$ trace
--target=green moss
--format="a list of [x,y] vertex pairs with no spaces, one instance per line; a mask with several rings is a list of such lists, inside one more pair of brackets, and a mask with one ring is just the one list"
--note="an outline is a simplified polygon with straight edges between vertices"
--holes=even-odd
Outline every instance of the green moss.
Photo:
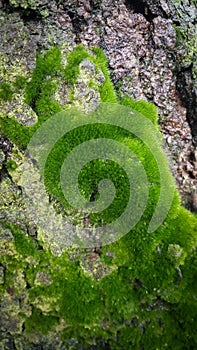
[[0,118],[0,125],[2,134],[6,136],[15,144],[21,149],[23,149],[26,147],[30,140],[36,130],[36,127],[26,127],[20,124],[14,119],[9,118],[7,117],[3,117],[5,118]]
[[129,107],[132,109],[137,111],[146,117],[159,129],[158,122],[158,118],[157,109],[155,105],[151,103],[147,102],[143,100],[137,101],[127,96],[124,96],[121,100],[121,104]]
[[108,69],[107,70],[108,63],[107,59],[103,52],[101,48],[92,48],[93,53],[97,56],[92,56],[91,53],[86,50],[82,45],[78,45],[67,57],[67,64],[65,70],[64,75],[66,82],[72,85],[77,82],[77,78],[79,74],[79,65],[83,60],[83,59],[87,58],[96,65],[97,69],[100,68],[104,75],[105,79],[104,83],[99,87],[99,90],[102,102],[117,102],[115,91],[112,83],[110,79]]
[[53,89],[53,85],[52,87],[51,84],[46,84],[46,80],[53,78],[56,74],[62,72],[61,53],[58,47],[53,47],[53,48],[49,50],[43,55],[39,54],[37,57],[36,62],[36,67],[33,72],[31,80],[28,84],[26,88],[26,95],[25,100],[27,104],[33,107],[35,106],[37,99],[39,102],[40,94],[42,92],[43,84],[45,84],[45,92],[47,96]]
[[17,76],[15,82],[14,81],[13,85],[15,88],[16,89],[21,89],[25,87],[27,83],[26,79],[22,76]]
[[[108,125],[95,124],[91,127],[90,125],[77,128],[67,134],[61,139],[59,139],[55,146],[51,151],[45,165],[45,185],[49,192],[58,197],[61,202],[67,209],[69,206],[61,189],[60,176],[61,166],[66,156],[73,148],[82,143],[91,139],[100,138],[106,138],[110,139],[113,133],[113,140],[123,143],[135,153],[137,157],[141,162],[146,172],[147,177],[150,184],[149,193],[149,198],[146,210],[142,219],[142,224],[144,231],[147,226],[156,206],[160,193],[160,172],[156,161],[148,146],[147,146],[135,136],[120,128]],[[125,207],[128,201],[129,185],[128,179],[125,173],[120,169],[118,165],[108,160],[104,162],[100,160],[91,161],[80,173],[78,178],[80,191],[88,201],[92,194],[96,197],[98,193],[98,184],[104,178],[111,179],[115,185],[116,189],[116,195],[112,204],[105,210],[101,213],[97,214],[90,214],[90,220],[95,224],[100,222],[108,223],[112,221],[120,215],[120,213]],[[143,110],[147,104],[146,116],[156,123],[155,109],[150,104],[137,102],[135,105],[136,109]],[[170,183],[172,177],[168,177],[168,163],[164,155],[160,155],[166,175],[166,183]],[[179,201],[175,191],[174,201],[168,215],[173,216],[176,211]],[[132,103],[131,99],[127,100]]]
[[31,127],[26,127],[20,124],[14,119],[5,117],[0,119],[0,124],[2,132],[5,135],[20,148],[24,148],[28,143],[35,132],[39,126],[53,114],[59,112],[61,109],[58,103],[52,99],[52,94],[56,91],[57,87],[53,79],[55,77],[62,74],[62,65],[61,61],[62,59],[60,50],[56,47],[51,48],[53,49],[47,51],[44,55],[39,54],[36,61],[36,67],[33,72],[30,82],[26,84],[23,77],[17,77],[15,82],[16,86],[26,86],[25,91],[25,102],[34,109],[38,116],[38,120],[37,124]]
[[87,51],[82,45],[78,45],[71,53],[67,55],[67,63],[66,67],[64,71],[64,77],[67,83],[72,85],[76,83],[78,75],[79,75],[79,65],[83,60],[84,59],[89,57],[90,56]]
[[0,84],[0,99],[7,101],[12,99],[13,93],[13,91],[10,84],[5,82],[1,83]]
[[61,315],[67,323],[72,324],[80,324],[84,325],[91,324],[97,322],[102,319],[103,313],[103,305],[100,294],[97,287],[95,282],[93,281],[91,277],[85,277],[79,270],[78,275],[68,276],[71,277],[62,285],[63,289],[62,298],[60,302],[61,311]]
[[39,121],[43,122],[44,121],[50,116],[60,111],[61,111],[61,109],[58,103],[51,98],[51,95],[56,91],[57,87],[57,86],[53,81],[52,79],[48,79],[42,83],[42,90],[40,91],[39,98],[36,100],[35,105],[35,111],[39,117]]
[[[13,88],[20,88],[25,87],[25,102],[38,114],[38,123],[31,127],[25,127],[12,118],[7,118],[5,117],[0,119],[0,124],[2,132],[5,135],[20,148],[24,148],[28,143],[35,132],[43,122],[47,120],[52,115],[62,110],[61,106],[52,98],[57,89],[57,82],[54,80],[60,76],[64,76],[66,82],[72,85],[76,82],[79,72],[79,65],[85,57],[87,58],[95,64],[97,69],[101,69],[105,77],[105,81],[99,88],[102,102],[117,102],[117,100],[113,86],[110,80],[107,68],[107,60],[101,49],[93,49],[93,51],[96,56],[91,55],[83,46],[79,45],[67,56],[67,64],[65,69],[63,69],[61,53],[58,47],[54,47],[46,52],[45,54],[38,54],[36,61],[36,67],[33,72],[29,83],[21,76],[17,77]],[[8,98],[12,97],[10,84],[5,83],[6,88],[4,94],[10,91]],[[74,97],[72,87],[70,93],[70,101],[72,101]]]
[[[55,148],[52,149],[46,163],[45,170],[45,183],[46,187],[50,193],[59,198],[62,203],[67,207],[69,207],[62,192],[60,182],[60,177],[61,165],[67,154],[76,146],[89,139],[102,137],[109,138],[111,137],[111,133],[113,132],[114,139],[118,140],[121,135],[128,134],[121,129],[112,127],[108,125],[103,126],[94,124],[94,126],[84,126],[81,128],[77,128],[70,132],[64,137],[57,142]],[[121,170],[117,164],[109,161],[106,164],[99,160],[91,162],[86,168],[85,166],[79,176],[79,187],[84,196],[89,199],[92,193],[97,187],[100,180],[104,178],[113,178],[117,188],[116,198],[112,206],[110,207],[108,213],[103,211],[103,219],[108,221],[110,217],[110,221],[117,216],[120,210],[120,207],[123,208],[127,202],[128,196],[128,192],[127,190],[129,185],[125,173]],[[94,220],[98,220],[98,215],[92,215],[92,219],[94,216]],[[119,211],[117,209],[119,206]]]
[[26,320],[25,324],[25,328],[27,333],[37,333],[46,334],[52,330],[54,326],[58,324],[58,318],[52,315],[43,315],[38,309],[34,308],[31,316]]
[[6,162],[6,167],[8,171],[12,171],[16,169],[17,167],[17,165],[15,161],[11,160],[10,160]]
[[90,81],[88,85],[89,88],[97,89],[97,88],[93,79],[91,80]]
[[131,283],[129,283],[129,274],[131,279],[132,274],[128,270],[124,274],[124,269],[119,268],[119,269],[111,273],[108,277],[101,280],[100,285],[101,289],[105,296],[105,310],[114,320],[119,321],[123,317],[128,320],[132,318],[136,314],[138,313],[139,309],[139,303],[136,292],[134,291]]
[[100,67],[104,75],[105,79],[104,83],[103,83],[99,89],[99,90],[101,97],[101,101],[104,102],[114,103],[118,102],[113,84],[112,83],[109,76],[108,65],[108,61],[105,55],[104,54],[102,49],[98,48],[93,48],[93,51],[96,55],[96,60],[93,60],[98,68],[99,67]]
[[183,37],[183,35],[180,27],[174,24],[173,25],[173,26],[176,31],[176,45],[178,46],[182,43]]
[[2,224],[4,228],[9,228],[11,231],[14,237],[15,246],[18,253],[20,254],[24,257],[32,256],[36,256],[37,253],[36,248],[34,244],[27,234],[26,236],[22,230],[21,230],[19,226],[13,224],[8,222],[3,222]]

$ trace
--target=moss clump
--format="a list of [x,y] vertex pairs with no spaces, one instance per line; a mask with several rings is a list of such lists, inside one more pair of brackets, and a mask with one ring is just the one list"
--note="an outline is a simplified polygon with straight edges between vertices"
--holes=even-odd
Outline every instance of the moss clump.
[[67,62],[66,67],[64,71],[64,76],[65,80],[67,83],[72,85],[76,83],[78,75],[79,75],[79,65],[82,61],[84,59],[89,57],[90,56],[87,51],[82,45],[78,45],[67,57]]
[[25,99],[26,103],[36,109],[37,103],[42,96],[41,95],[43,88],[44,83],[44,94],[46,95],[46,99],[50,94],[54,87],[52,83],[52,78],[58,73],[56,72],[61,72],[62,66],[61,59],[61,53],[58,47],[54,47],[45,53],[43,57],[40,53],[37,57],[36,62],[36,67],[33,72],[31,80],[27,86],[26,91],[26,95]]
[[121,104],[129,107],[132,109],[137,111],[143,115],[147,118],[148,118],[159,130],[157,109],[155,105],[142,100],[138,101],[134,100],[127,96],[125,96],[121,98]]
[[7,222],[3,222],[3,227],[6,228],[10,229],[14,237],[16,251],[24,257],[33,256],[37,255],[36,254],[36,248],[34,244],[28,235],[24,235],[24,232],[17,226],[11,223]]
[[64,75],[66,82],[72,85],[76,83],[79,73],[79,65],[83,60],[83,59],[87,58],[96,65],[97,69],[100,68],[104,75],[105,79],[104,83],[99,87],[99,91],[102,102],[118,102],[116,97],[114,88],[112,83],[110,79],[107,67],[108,63],[107,59],[103,52],[101,48],[92,48],[92,52],[96,55],[94,56],[89,52],[81,45],[78,45],[68,56],[67,60],[67,64],[64,73]]
[[25,87],[27,83],[26,79],[22,76],[17,76],[14,83],[13,82],[13,86],[17,89],[21,89]]
[[115,92],[115,90],[109,76],[108,68],[108,61],[105,55],[104,54],[102,49],[98,48],[94,48],[93,51],[96,55],[96,63],[101,69],[104,75],[105,79],[104,83],[103,83],[99,89],[99,90],[101,97],[101,101],[103,102],[107,102],[114,103],[118,102]]
[[27,320],[25,324],[26,332],[31,334],[32,333],[37,333],[46,334],[52,330],[53,330],[54,326],[58,324],[59,319],[56,317],[52,315],[43,315],[38,309],[34,308],[31,315]]
[[6,101],[11,100],[13,95],[13,91],[10,84],[5,82],[1,83],[0,84],[0,99],[2,99]]
[[[54,114],[61,111],[62,107],[55,101],[54,96],[57,89],[57,84],[58,78],[63,77],[67,83],[73,86],[76,82],[79,72],[79,65],[85,57],[95,64],[97,70],[101,69],[105,77],[105,81],[99,88],[102,102],[117,102],[115,91],[109,77],[107,69],[107,60],[101,49],[94,49],[95,57],[82,46],[78,45],[70,54],[68,54],[66,67],[63,68],[61,50],[57,47],[53,47],[44,54],[38,54],[36,61],[36,67],[33,72],[30,82],[27,83],[23,77],[19,76],[16,79],[13,85],[13,92],[18,87],[25,88],[25,94],[24,101],[35,111],[38,116],[38,122],[33,127],[25,127],[12,118],[1,118],[0,122],[2,133],[8,137],[14,143],[20,148],[25,148],[33,135],[40,125]],[[8,89],[3,92],[3,96],[11,98],[12,96],[10,92],[12,91],[11,87],[8,83],[4,83]],[[73,100],[73,87],[70,91],[71,100]]]
[[[127,135],[127,133],[119,128],[112,127],[106,124],[104,128],[103,125],[95,124],[92,126],[83,126],[83,127],[74,129],[73,131],[68,133],[56,143],[56,147],[51,151],[46,163],[45,170],[45,185],[49,192],[60,199],[63,204],[68,208],[68,205],[62,192],[60,184],[60,173],[62,162],[72,149],[83,142],[87,141],[94,138],[110,138],[113,131],[114,139],[118,141],[122,135]],[[127,201],[128,193],[128,182],[124,173],[117,164],[109,161],[104,162],[101,160],[93,161],[85,167],[83,169],[79,176],[79,186],[84,196],[88,199],[91,197],[92,193],[96,191],[99,181],[104,178],[113,178],[117,186],[118,190],[113,208],[109,208],[111,220],[118,215],[117,211],[117,207],[121,208],[120,199],[122,197],[122,209]],[[120,181],[121,177],[125,180]],[[125,198],[121,194],[125,194]],[[105,218],[105,213],[103,213],[103,214]]]
[[40,125],[48,118],[54,113],[59,112],[61,109],[57,102],[52,99],[52,95],[56,90],[57,87],[53,79],[56,76],[61,74],[62,66],[61,61],[62,59],[60,50],[56,47],[55,47],[48,51],[47,51],[45,55],[38,55],[36,62],[36,67],[33,72],[32,77],[29,83],[25,83],[23,76],[17,78],[14,84],[17,86],[25,86],[25,102],[34,109],[38,116],[38,121],[35,126],[29,127],[25,127],[12,118],[1,118],[0,123],[1,123],[2,133],[7,136],[11,140],[18,146],[21,148],[25,148],[32,136]]
[[6,167],[8,171],[14,171],[17,167],[17,163],[15,161],[11,160],[10,160],[6,162]]

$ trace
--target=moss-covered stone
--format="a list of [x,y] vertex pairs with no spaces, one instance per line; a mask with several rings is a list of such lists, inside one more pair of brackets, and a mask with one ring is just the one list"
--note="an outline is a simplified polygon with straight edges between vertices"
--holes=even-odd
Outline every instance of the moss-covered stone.
[[[115,106],[119,104],[139,113],[153,124],[158,132],[156,107],[144,101],[135,101],[127,97],[118,100],[107,70],[107,61],[101,49],[86,50],[80,45],[66,57],[59,48],[55,47],[37,57],[35,69],[26,81],[19,84],[23,98],[23,106],[30,107],[37,117],[35,124],[28,127],[16,120],[15,112],[10,119],[3,115],[0,120],[2,131],[15,145],[10,160],[5,164],[11,177],[6,179],[4,173],[1,185],[2,196],[1,200],[2,224],[0,228],[1,251],[0,269],[1,323],[1,333],[0,342],[2,349],[6,349],[11,342],[19,349],[35,349],[41,346],[45,349],[89,349],[93,347],[116,349],[189,349],[197,347],[196,337],[194,332],[197,306],[196,299],[196,267],[197,217],[181,207],[179,197],[173,184],[174,196],[169,213],[162,224],[152,233],[148,232],[148,224],[158,200],[160,187],[159,172],[155,161],[149,149],[132,134],[111,125],[78,128],[57,143],[49,156],[45,174],[45,184],[48,196],[36,198],[40,217],[61,220],[62,216],[85,224],[89,224],[66,203],[60,190],[59,181],[56,176],[66,153],[79,143],[92,137],[105,137],[115,139],[135,151],[147,173],[148,179],[151,183],[147,210],[139,222],[133,229],[120,239],[103,247],[82,249],[67,245],[58,232],[32,224],[32,212],[33,202],[27,205],[29,199],[20,175],[27,165],[32,168],[31,182],[39,185],[41,176],[34,171],[38,164],[25,161],[24,149],[37,129],[55,113],[74,106],[80,108],[75,118],[85,118],[99,103],[110,102]],[[112,161],[100,162],[96,160],[80,172],[79,183],[85,196],[89,198],[91,194],[98,195],[95,187],[106,174],[116,183],[122,210],[128,194],[128,182],[123,171]],[[119,215],[118,200],[110,212],[90,217],[90,222],[96,226],[101,218],[104,222]],[[163,154],[163,170],[167,184],[172,178]],[[64,103],[61,97],[64,90],[66,95]],[[160,152],[161,136],[157,144]],[[15,79],[10,85],[14,90]]]

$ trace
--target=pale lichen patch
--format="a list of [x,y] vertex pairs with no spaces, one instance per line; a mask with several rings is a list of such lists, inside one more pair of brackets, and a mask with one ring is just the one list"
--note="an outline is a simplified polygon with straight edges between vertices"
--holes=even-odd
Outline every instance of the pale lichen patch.
[[[98,74],[95,66],[95,64],[88,59],[84,59],[79,66],[80,70],[79,77],[78,75],[77,82],[74,87],[74,99],[73,103],[77,108],[81,109],[86,112],[93,110],[97,107],[101,101],[100,94],[98,90],[98,88],[105,80],[103,73],[100,70]],[[93,87],[90,86],[93,85]]]
[[27,105],[24,101],[23,95],[21,94],[15,94],[13,99],[10,101],[3,101],[1,105],[2,112],[2,116],[12,118],[16,118],[17,121],[21,124],[25,126],[32,126],[36,124],[38,120],[38,116],[37,115],[30,106]]

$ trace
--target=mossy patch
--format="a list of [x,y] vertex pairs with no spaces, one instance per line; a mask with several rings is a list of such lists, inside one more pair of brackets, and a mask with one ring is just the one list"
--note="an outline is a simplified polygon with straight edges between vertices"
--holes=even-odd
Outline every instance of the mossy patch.
[[6,167],[8,171],[13,171],[17,168],[17,164],[14,160],[10,160],[6,162]]
[[73,86],[76,82],[79,72],[79,65],[85,57],[94,63],[97,69],[101,69],[104,75],[105,79],[104,83],[98,88],[101,96],[101,102],[117,102],[117,100],[113,86],[110,80],[107,68],[107,60],[101,49],[93,49],[93,54],[82,46],[78,45],[71,53],[67,55],[67,62],[65,68],[62,63],[62,57],[60,49],[57,47],[53,47],[44,54],[38,54],[36,61],[36,67],[34,70],[30,81],[26,82],[24,77],[18,76],[13,84],[13,92],[11,84],[6,83],[2,83],[2,99],[11,99],[14,89],[21,88],[25,88],[25,92],[24,101],[35,111],[38,116],[38,122],[33,127],[24,127],[14,119],[5,117],[0,119],[0,123],[3,135],[4,134],[17,145],[21,148],[25,148],[32,136],[42,123],[55,113],[60,112],[62,109],[56,100],[55,102],[54,95],[57,89],[57,78],[62,76],[65,80],[65,83],[67,83],[71,86],[70,93],[70,101],[74,99]]
[[89,57],[90,55],[87,51],[82,45],[78,45],[71,53],[67,55],[67,63],[64,72],[64,77],[67,83],[72,85],[76,83],[78,75],[79,75],[79,65],[82,61],[84,59]]
[[129,107],[132,109],[137,111],[143,115],[147,118],[159,129],[158,120],[158,115],[156,106],[154,104],[147,102],[143,100],[137,101],[127,96],[125,96],[121,98],[121,104]]
[[34,256],[36,255],[36,248],[32,241],[28,236],[28,235],[25,236],[23,231],[17,226],[11,223],[7,222],[3,222],[3,227],[5,228],[9,228],[11,231],[15,239],[15,245],[17,252],[23,256],[23,257]]
[[13,92],[10,84],[9,84],[5,82],[4,82],[0,84],[0,99],[2,99],[6,101],[11,100],[12,96],[13,96]]
[[36,63],[36,67],[33,72],[31,80],[28,84],[26,90],[26,94],[25,99],[26,103],[36,109],[37,104],[42,96],[42,90],[44,90],[43,93],[46,97],[51,96],[51,92],[55,89],[54,85],[52,83],[52,79],[58,72],[60,75],[62,68],[61,57],[61,53],[58,47],[55,47],[46,52],[44,56],[40,54],[37,57]]
[[37,333],[46,334],[52,330],[53,330],[54,326],[58,324],[58,318],[52,315],[43,315],[40,311],[35,308],[34,308],[30,317],[26,320],[25,327],[27,333]]

